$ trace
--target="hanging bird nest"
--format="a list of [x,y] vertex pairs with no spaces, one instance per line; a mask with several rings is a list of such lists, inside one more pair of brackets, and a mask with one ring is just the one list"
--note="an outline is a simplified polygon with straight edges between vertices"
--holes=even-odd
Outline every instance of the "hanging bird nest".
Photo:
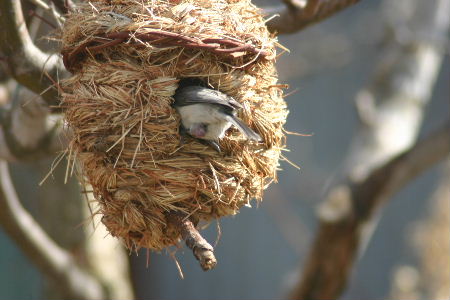
[[[75,160],[81,164],[82,174],[92,186],[104,224],[112,235],[123,240],[126,246],[133,249],[142,247],[157,250],[177,244],[181,236],[187,238],[180,224],[189,219],[195,226],[201,220],[207,221],[236,213],[253,199],[261,200],[264,189],[275,179],[280,153],[285,145],[283,126],[288,115],[274,66],[276,39],[268,32],[260,10],[248,1],[230,0],[167,1],[159,0],[93,0],[77,5],[77,10],[69,15],[62,31],[62,51],[65,67],[73,73],[72,77],[62,82],[62,105],[67,123],[73,134],[68,153],[70,161]],[[235,98],[244,108],[239,111],[239,117],[262,137],[262,142],[248,141],[234,128],[229,129],[220,143],[221,153],[192,138],[181,144],[179,132],[180,117],[172,106],[174,94],[181,80],[195,80]]]

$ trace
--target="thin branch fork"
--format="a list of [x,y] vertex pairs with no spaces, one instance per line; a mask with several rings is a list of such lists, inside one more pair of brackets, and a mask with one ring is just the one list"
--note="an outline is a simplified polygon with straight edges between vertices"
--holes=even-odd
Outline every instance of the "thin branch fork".
[[348,210],[338,220],[328,220],[323,217],[304,271],[302,281],[290,295],[290,299],[337,299],[345,287],[353,264],[361,247],[364,243],[365,233],[370,220],[379,207],[405,185],[418,175],[422,173],[438,162],[446,158],[450,153],[450,119],[445,125],[435,132],[417,143],[407,151],[392,159],[382,166],[375,170],[362,182],[349,182],[348,187],[349,193],[339,199]]
[[56,8],[61,12],[64,14],[66,14],[71,11],[75,11],[76,10],[76,6],[74,2],[71,0],[51,0],[51,1]]
[[[58,25],[62,25],[60,24],[65,21],[65,18],[58,13],[55,8],[54,5],[49,5],[45,2],[41,0],[31,0],[36,6],[40,7],[46,11],[52,14],[58,23]],[[48,22],[48,21],[43,18],[41,19],[48,24],[53,28],[56,28],[56,26]]]
[[23,14],[20,0],[9,0],[5,1],[0,1],[0,10],[1,14],[0,21],[0,51],[7,65],[8,73],[18,82],[34,92],[41,95],[49,105],[58,105],[58,94],[56,90],[51,88],[53,85],[52,81],[41,75],[47,73],[52,77],[56,78],[65,72],[60,59],[57,54],[47,54],[41,51],[33,42],[27,29]]
[[268,21],[267,24],[269,31],[279,34],[291,34],[300,31],[309,26],[330,17],[348,7],[359,2],[361,0],[307,0],[306,5],[302,6],[299,1],[291,0],[284,0],[285,7],[266,8],[265,13],[268,15],[278,15],[278,17],[273,18]]
[[180,230],[182,238],[186,242],[187,247],[191,249],[194,255],[199,262],[202,269],[206,271],[213,269],[216,265],[217,261],[215,257],[213,248],[201,235],[190,220],[181,214],[173,213],[168,214],[168,220],[173,224]]

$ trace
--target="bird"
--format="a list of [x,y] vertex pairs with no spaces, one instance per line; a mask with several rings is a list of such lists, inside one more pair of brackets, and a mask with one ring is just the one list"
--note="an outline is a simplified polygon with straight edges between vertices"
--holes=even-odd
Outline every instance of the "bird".
[[227,130],[234,125],[248,140],[261,141],[261,137],[236,116],[237,110],[244,107],[232,97],[217,90],[197,85],[181,85],[175,92],[173,106],[177,111],[181,117],[180,134],[184,135],[186,133],[193,137],[201,140],[218,152],[222,152],[221,151],[218,141],[224,137]]

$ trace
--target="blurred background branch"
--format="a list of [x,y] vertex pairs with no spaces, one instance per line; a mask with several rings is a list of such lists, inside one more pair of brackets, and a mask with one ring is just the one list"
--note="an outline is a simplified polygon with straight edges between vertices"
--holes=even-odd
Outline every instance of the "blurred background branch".
[[32,91],[42,96],[45,101],[50,105],[58,105],[58,93],[56,87],[53,87],[53,81],[48,78],[54,78],[55,81],[66,72],[62,64],[60,57],[56,53],[50,54],[45,53],[38,48],[33,42],[29,34],[25,20],[22,11],[22,6],[20,0],[13,0],[9,1],[0,1],[0,11],[3,12],[0,19],[0,51],[2,58],[6,63],[7,72],[19,83],[25,86]]
[[284,1],[285,6],[269,7],[264,10],[265,14],[269,17],[275,15],[279,16],[270,19],[267,23],[269,30],[274,33],[281,34],[289,34],[297,32],[313,24],[324,20],[332,16],[342,10],[360,1],[361,0],[308,0],[304,1],[298,0],[286,0]]
[[303,273],[302,281],[297,285],[289,298],[293,299],[337,299],[345,288],[353,264],[359,252],[370,236],[366,227],[370,227],[374,215],[379,207],[415,177],[446,157],[450,154],[450,119],[444,126],[403,153],[375,169],[362,182],[354,181],[345,186],[335,187],[323,206],[319,210],[321,223]]
[[51,1],[58,10],[64,14],[68,14],[67,13],[76,9],[76,7],[75,3],[71,0],[51,0]]
[[[328,194],[325,201],[319,209],[320,227],[306,263],[302,279],[291,294],[291,299],[337,299],[345,287],[355,258],[368,242],[376,221],[371,219],[375,207],[383,202],[413,177],[403,171],[412,171],[403,167],[394,157],[411,148],[411,156],[417,152],[430,163],[422,165],[426,169],[437,161],[430,160],[430,152],[436,160],[443,159],[448,152],[445,144],[431,145],[424,154],[419,142],[416,150],[412,145],[417,137],[423,118],[425,108],[431,97],[431,93],[445,53],[444,45],[423,39],[413,39],[401,44],[395,39],[391,39],[390,43],[386,43],[385,49],[369,87],[359,93],[356,101],[361,122],[360,128],[354,139],[341,175],[343,182],[335,185]],[[450,21],[446,13],[450,8],[450,0],[437,0],[425,2],[417,1],[412,9],[414,11],[405,22],[411,30],[428,32],[443,39],[447,36]],[[442,134],[448,135],[448,126]],[[403,180],[398,179],[401,174]]]

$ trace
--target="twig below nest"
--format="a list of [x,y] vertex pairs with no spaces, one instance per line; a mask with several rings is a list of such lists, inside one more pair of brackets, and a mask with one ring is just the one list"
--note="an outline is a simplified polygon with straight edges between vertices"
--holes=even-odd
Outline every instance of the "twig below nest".
[[172,213],[168,215],[168,220],[174,224],[180,231],[182,237],[186,244],[192,251],[194,255],[199,262],[203,270],[206,271],[213,269],[216,265],[217,261],[214,255],[214,249],[201,235],[190,220],[184,216],[176,213]]

